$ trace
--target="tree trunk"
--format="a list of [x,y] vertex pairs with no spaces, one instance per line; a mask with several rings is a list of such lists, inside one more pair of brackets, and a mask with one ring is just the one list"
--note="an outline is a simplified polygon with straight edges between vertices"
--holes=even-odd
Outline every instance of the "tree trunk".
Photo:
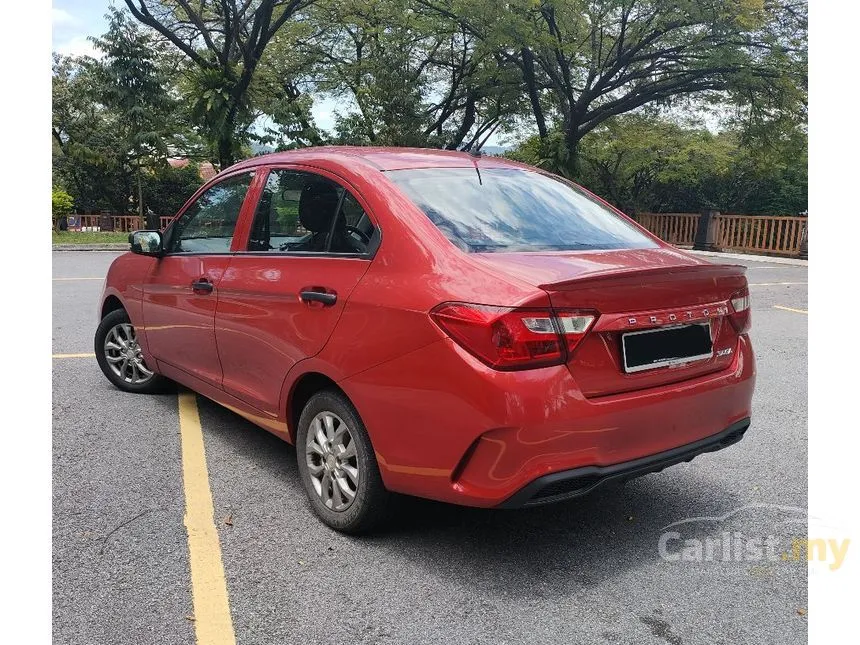
[[532,52],[527,48],[523,48],[521,52],[523,63],[523,75],[537,127],[540,139],[546,139],[548,135],[546,123],[540,101],[534,73],[534,61]]
[[582,137],[578,132],[578,128],[573,124],[568,124],[565,129],[565,146],[568,156],[568,160],[566,166],[566,170],[570,178],[574,179],[579,176],[580,168],[580,163],[578,147]]
[[139,226],[142,230],[146,228],[146,220],[145,216],[143,195],[141,162],[138,159],[137,170],[137,180],[138,206]]
[[[474,93],[470,90],[467,94],[466,101],[466,105],[462,123],[453,137],[445,147],[449,150],[457,150],[475,123],[476,117],[476,98]],[[463,149],[471,149],[470,145]]]
[[233,148],[232,133],[220,135],[218,139],[218,150],[219,172],[230,166],[234,163],[233,154]]

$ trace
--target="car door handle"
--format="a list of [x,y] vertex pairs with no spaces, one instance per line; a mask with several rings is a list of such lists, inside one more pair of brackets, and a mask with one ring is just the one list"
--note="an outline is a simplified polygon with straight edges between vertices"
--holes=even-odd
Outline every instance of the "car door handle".
[[308,303],[318,302],[326,306],[331,306],[335,304],[337,300],[337,295],[334,293],[316,290],[304,290],[300,292],[300,298],[303,302]]
[[192,290],[196,293],[211,293],[214,289],[214,285],[205,278],[201,278],[196,280],[191,283]]

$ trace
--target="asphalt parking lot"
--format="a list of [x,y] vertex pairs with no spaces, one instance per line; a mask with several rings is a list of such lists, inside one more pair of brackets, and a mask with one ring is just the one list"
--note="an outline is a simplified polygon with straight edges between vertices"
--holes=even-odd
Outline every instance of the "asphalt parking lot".
[[[298,479],[293,448],[216,404],[197,399],[205,452],[231,620],[236,643],[536,643],[725,644],[806,642],[807,570],[806,561],[668,561],[657,549],[666,526],[689,517],[729,518],[683,524],[684,537],[705,541],[730,533],[777,538],[783,546],[807,530],[787,508],[807,508],[807,267],[763,262],[748,262],[758,376],[752,427],[741,444],[574,502],[518,511],[475,510],[418,500],[404,500],[386,533],[362,538],[343,537],[320,524],[308,508]],[[116,252],[54,252],[53,259],[53,636],[56,643],[103,644],[193,643],[200,628],[192,600],[193,589],[184,516],[183,462],[177,395],[139,396],[119,392],[102,376],[91,353],[101,282]]]

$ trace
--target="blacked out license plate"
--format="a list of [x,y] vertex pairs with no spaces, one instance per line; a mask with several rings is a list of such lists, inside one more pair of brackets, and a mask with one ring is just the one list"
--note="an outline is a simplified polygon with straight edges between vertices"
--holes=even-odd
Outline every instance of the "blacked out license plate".
[[687,324],[626,333],[622,335],[622,346],[625,372],[630,373],[670,366],[711,358],[713,354],[713,348],[709,321],[704,323]]

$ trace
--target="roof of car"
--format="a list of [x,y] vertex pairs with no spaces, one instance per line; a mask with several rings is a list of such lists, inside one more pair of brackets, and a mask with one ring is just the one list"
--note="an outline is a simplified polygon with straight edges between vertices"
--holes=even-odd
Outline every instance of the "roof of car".
[[484,167],[501,166],[517,166],[521,165],[499,157],[474,155],[467,152],[435,149],[396,147],[324,146],[318,146],[262,155],[236,164],[233,168],[267,164],[324,161],[356,162],[368,165],[383,171],[402,169],[437,167],[472,167],[477,163]]

